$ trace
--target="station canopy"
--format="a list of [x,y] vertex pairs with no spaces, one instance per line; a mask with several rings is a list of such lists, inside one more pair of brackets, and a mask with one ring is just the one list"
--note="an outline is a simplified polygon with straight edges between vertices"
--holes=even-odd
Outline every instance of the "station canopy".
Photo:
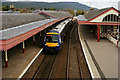
[[30,23],[23,25],[17,26],[12,28],[4,29],[6,30],[1,30],[0,33],[1,37],[0,35],[0,40],[7,40],[15,37],[25,33],[29,31],[37,28],[52,21],[57,20],[55,19],[46,19],[44,20],[38,21]]

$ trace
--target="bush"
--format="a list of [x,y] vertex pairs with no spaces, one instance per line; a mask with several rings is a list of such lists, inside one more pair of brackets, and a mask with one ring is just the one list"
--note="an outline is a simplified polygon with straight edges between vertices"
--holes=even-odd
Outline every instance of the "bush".
[[8,5],[4,6],[2,8],[3,11],[9,11],[10,9]]

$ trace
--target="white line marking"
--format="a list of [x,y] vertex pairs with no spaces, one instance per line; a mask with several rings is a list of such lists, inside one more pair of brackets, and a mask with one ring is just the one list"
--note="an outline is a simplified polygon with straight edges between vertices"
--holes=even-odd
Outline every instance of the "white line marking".
[[22,79],[22,77],[29,68],[39,55],[42,51],[44,49],[42,48],[32,60],[24,70],[20,75],[18,78],[18,80],[20,80],[21,77]]

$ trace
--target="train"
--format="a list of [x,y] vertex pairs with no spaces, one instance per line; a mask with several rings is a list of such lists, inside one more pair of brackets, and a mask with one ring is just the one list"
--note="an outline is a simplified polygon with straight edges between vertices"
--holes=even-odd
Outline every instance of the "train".
[[70,17],[69,19],[67,19],[62,22],[46,33],[44,40],[44,46],[43,50],[45,51],[56,52],[60,51],[61,45],[65,36],[65,32],[68,30],[69,26],[65,26],[69,23],[68,22],[72,20]]

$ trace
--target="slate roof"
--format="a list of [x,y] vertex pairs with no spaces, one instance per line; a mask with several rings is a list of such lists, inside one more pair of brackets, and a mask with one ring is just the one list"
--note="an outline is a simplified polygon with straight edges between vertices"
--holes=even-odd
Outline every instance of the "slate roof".
[[2,17],[2,21],[1,19],[0,22],[2,22],[1,26],[2,24],[2,27],[0,27],[0,31],[1,30],[14,27],[25,24],[29,24],[28,23],[42,20],[47,19],[45,17],[40,15],[37,13],[4,13],[0,14],[0,20]]
[[64,18],[62,17],[73,16],[68,12],[64,12],[60,11],[56,12],[58,11],[42,11],[56,18],[57,19]]
[[87,19],[83,16],[85,15],[80,15],[76,17],[78,18],[77,19],[80,21],[87,21]]
[[57,20],[55,19],[46,19],[44,20],[38,21],[30,23],[23,25],[17,26],[15,27],[2,30],[0,30],[0,40],[7,40],[20,35],[25,33],[29,31],[39,27],[52,21]]
[[98,10],[90,11],[84,14],[85,18],[88,20],[89,20],[93,18],[106,11],[110,9],[111,8],[113,7],[108,7],[110,8],[106,8]]

